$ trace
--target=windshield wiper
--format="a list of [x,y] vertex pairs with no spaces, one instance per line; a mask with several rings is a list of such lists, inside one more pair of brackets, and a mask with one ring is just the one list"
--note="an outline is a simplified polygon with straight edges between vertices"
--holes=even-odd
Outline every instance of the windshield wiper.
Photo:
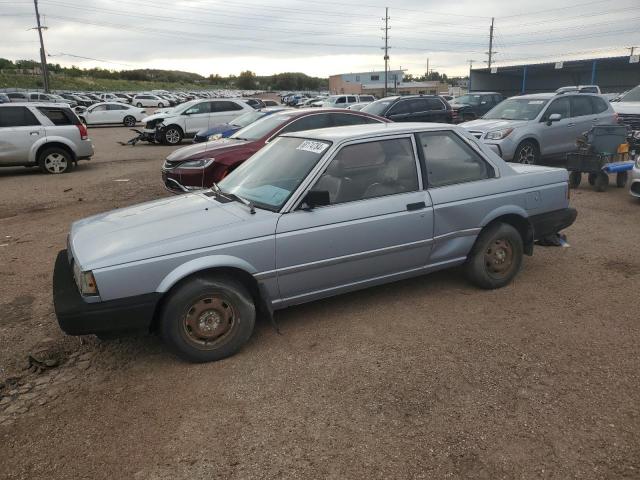
[[218,187],[218,192],[222,195],[233,200],[235,200],[249,207],[250,213],[252,214],[256,214],[255,207],[252,202],[241,197],[236,194],[229,192],[222,191],[216,184],[217,189]]

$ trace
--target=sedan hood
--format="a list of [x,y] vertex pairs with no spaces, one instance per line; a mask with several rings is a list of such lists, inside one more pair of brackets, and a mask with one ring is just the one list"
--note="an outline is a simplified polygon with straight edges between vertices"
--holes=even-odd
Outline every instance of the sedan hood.
[[156,113],[147,117],[143,118],[142,121],[144,123],[155,120],[162,119],[166,118],[168,112],[166,113]]
[[198,143],[181,148],[174,151],[165,159],[169,162],[178,162],[191,159],[214,157],[222,153],[226,153],[250,143],[249,141],[230,138],[222,138],[217,140],[204,143]]
[[196,248],[202,248],[216,243],[211,235],[251,216],[243,205],[232,203],[222,204],[203,194],[199,193],[178,196],[145,203],[104,213],[75,222],[72,226],[69,239],[75,257],[83,269],[90,270]]
[[612,102],[611,104],[613,108],[616,113],[627,114],[636,114],[636,115],[640,114],[640,102]]
[[460,126],[468,130],[473,131],[486,132],[508,128],[516,128],[529,122],[525,120],[512,120],[490,119],[479,119],[463,123]]

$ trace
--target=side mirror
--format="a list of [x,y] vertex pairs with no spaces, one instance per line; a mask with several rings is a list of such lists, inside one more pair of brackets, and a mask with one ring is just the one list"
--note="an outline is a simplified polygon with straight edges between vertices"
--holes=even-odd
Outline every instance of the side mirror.
[[558,113],[554,113],[549,116],[547,120],[547,124],[548,126],[552,125],[552,123],[559,121],[562,119],[561,115]]
[[310,190],[306,195],[303,200],[302,204],[306,205],[308,211],[318,206],[323,206],[330,205],[331,201],[329,192],[325,190]]

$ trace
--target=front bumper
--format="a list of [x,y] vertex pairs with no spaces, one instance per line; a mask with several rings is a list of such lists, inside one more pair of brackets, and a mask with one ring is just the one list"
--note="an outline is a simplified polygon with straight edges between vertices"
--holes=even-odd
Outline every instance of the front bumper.
[[149,331],[161,294],[156,292],[143,295],[93,303],[88,303],[84,301],[76,286],[66,250],[62,250],[58,254],[55,264],[53,278],[53,295],[55,312],[61,329],[66,333],[72,335],[79,335],[142,330]]
[[538,240],[550,235],[557,233],[573,224],[577,216],[577,210],[573,208],[567,208],[563,209],[536,215],[529,217],[529,220],[533,228],[534,234],[534,240]]
[[640,168],[634,167],[630,174],[631,179],[630,182],[630,187],[629,191],[632,196],[640,198]]

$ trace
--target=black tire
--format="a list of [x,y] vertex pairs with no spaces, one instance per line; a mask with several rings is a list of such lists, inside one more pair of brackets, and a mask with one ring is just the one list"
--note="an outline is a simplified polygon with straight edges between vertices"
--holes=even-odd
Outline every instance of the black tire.
[[174,125],[170,125],[163,130],[162,137],[162,142],[169,145],[178,145],[182,140],[184,136],[183,132],[178,126]]
[[574,171],[570,173],[569,178],[569,184],[571,188],[578,188],[581,182],[582,174],[583,173],[579,172]]
[[127,115],[123,120],[123,122],[124,126],[129,127],[133,127],[135,126],[137,122],[135,118],[136,117],[130,116],[132,115]]
[[628,179],[628,171],[623,171],[625,172],[621,172],[617,173],[616,178],[616,186],[619,188],[623,188],[626,186]]
[[219,360],[230,356],[238,352],[251,336],[255,323],[256,310],[250,293],[240,282],[231,277],[223,276],[202,277],[189,278],[170,293],[161,312],[159,328],[161,336],[168,346],[179,356],[187,361],[200,363]]
[[509,284],[519,271],[521,267],[523,256],[523,241],[521,235],[513,226],[503,223],[496,223],[484,229],[480,234],[465,264],[465,268],[468,279],[477,286],[484,289],[494,289],[501,288]]
[[596,191],[600,192],[604,192],[608,188],[609,182],[609,175],[603,172],[600,172],[596,174],[595,183],[595,187]]
[[530,140],[525,140],[519,144],[515,152],[513,162],[524,164],[529,164],[534,165],[539,163],[540,157],[540,153],[539,149],[537,145],[534,141]]
[[594,186],[596,181],[597,175],[597,173],[589,173],[588,176],[588,181],[589,185]]
[[69,173],[73,168],[73,158],[69,152],[59,147],[51,147],[43,150],[40,154],[38,160],[38,164],[40,168],[44,173],[55,174]]
[[138,108],[142,108],[143,107],[142,103],[138,102],[136,105]]
[[161,102],[159,103],[158,104],[158,108],[163,108],[164,106],[165,105]]

